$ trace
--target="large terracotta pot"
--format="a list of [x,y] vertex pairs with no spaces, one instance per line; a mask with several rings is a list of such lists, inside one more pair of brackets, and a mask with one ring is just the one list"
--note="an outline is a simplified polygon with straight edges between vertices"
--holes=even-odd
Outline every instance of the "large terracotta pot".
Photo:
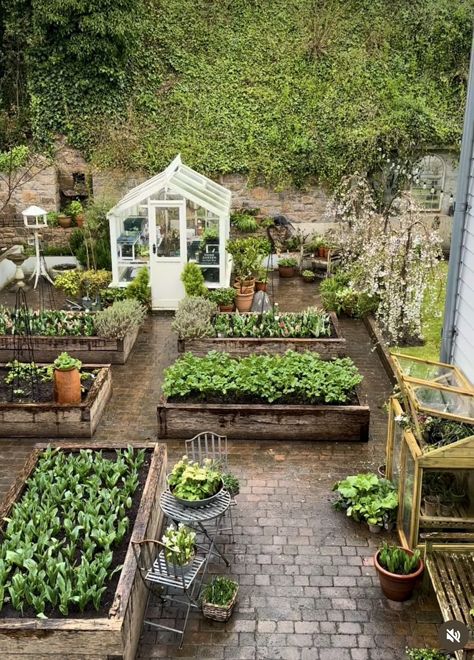
[[238,292],[243,293],[249,293],[254,291],[255,289],[255,279],[250,279],[246,280],[236,280],[234,283],[234,287]]
[[55,402],[59,404],[79,404],[81,401],[81,385],[80,372],[76,367],[68,370],[62,370],[54,369],[54,394]]
[[71,226],[72,222],[72,218],[68,216],[61,214],[58,217],[58,224],[63,228],[67,228]]
[[254,295],[253,291],[246,293],[242,293],[238,292],[235,301],[236,307],[239,312],[246,312],[250,311],[252,304]]
[[[375,554],[374,563],[379,578],[382,591],[386,597],[392,600],[401,602],[408,600],[411,596],[416,585],[424,570],[424,564],[420,557],[420,563],[417,571],[408,575],[400,575],[391,573],[381,566],[378,560],[380,552],[380,550]],[[408,555],[413,555],[413,551],[408,549],[402,548]]]
[[279,276],[282,278],[289,278],[294,277],[295,273],[295,267],[283,266],[280,265],[278,268],[279,268]]

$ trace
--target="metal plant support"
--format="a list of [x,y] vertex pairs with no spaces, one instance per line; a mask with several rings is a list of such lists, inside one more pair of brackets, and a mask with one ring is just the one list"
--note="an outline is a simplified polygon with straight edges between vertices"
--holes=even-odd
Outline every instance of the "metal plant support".
[[[13,313],[13,365],[21,362],[30,364],[35,362],[34,355],[34,351],[30,318],[30,311],[27,303],[26,294],[23,288],[19,288],[16,293],[15,305]],[[22,389],[26,384],[29,388],[28,395],[34,399],[37,398],[39,391],[38,375],[35,369],[30,369],[23,378],[14,365],[15,375],[11,383],[11,390],[10,395],[11,401],[15,401],[15,397]]]

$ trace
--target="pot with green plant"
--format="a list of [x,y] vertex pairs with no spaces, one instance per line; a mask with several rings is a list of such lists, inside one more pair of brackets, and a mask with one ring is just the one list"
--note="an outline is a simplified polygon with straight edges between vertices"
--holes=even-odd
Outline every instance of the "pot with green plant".
[[237,598],[239,587],[238,583],[231,579],[224,576],[215,576],[210,583],[205,586],[201,598],[203,615],[207,618],[217,621],[225,622],[229,620],[232,614]]
[[256,273],[255,290],[258,291],[267,291],[268,273],[265,267],[258,268]]
[[318,249],[318,254],[320,258],[325,259],[327,260],[328,258],[330,247],[330,243],[325,239],[320,237]]
[[210,291],[207,297],[218,306],[220,312],[232,312],[234,308],[234,302],[237,292],[235,288],[232,287],[228,288],[221,288]]
[[59,212],[57,216],[57,221],[59,225],[63,228],[67,228],[71,227],[72,223],[72,218],[69,216],[64,212]]
[[294,277],[296,270],[298,265],[297,260],[291,257],[287,257],[279,260],[278,266],[279,272],[279,276],[282,278],[289,278]]
[[84,210],[81,202],[77,200],[72,200],[66,209],[67,216],[70,216],[77,226],[77,227],[82,228],[84,224]]
[[176,576],[184,577],[191,570],[196,554],[196,532],[188,528],[183,523],[179,523],[178,528],[171,526],[168,527],[162,537],[161,542],[163,546],[163,551],[167,562],[172,565],[173,571]]
[[72,357],[67,353],[63,351],[56,359],[53,364],[54,392],[55,403],[69,405],[76,405],[81,402],[81,377],[80,370],[82,366],[81,361]]
[[190,461],[186,454],[173,468],[172,472],[168,476],[168,484],[171,493],[181,505],[196,508],[205,506],[215,500],[219,495],[223,488],[223,480],[220,471],[213,465],[211,460],[206,459],[201,466],[198,462]]
[[385,596],[391,600],[402,602],[408,600],[412,595],[414,589],[424,570],[424,564],[421,558],[419,549],[414,551],[405,548],[384,543],[382,547],[377,552],[374,559],[374,563],[380,582],[381,588]]
[[315,273],[311,270],[307,269],[302,271],[301,275],[303,280],[308,283],[311,283],[315,281],[316,277]]

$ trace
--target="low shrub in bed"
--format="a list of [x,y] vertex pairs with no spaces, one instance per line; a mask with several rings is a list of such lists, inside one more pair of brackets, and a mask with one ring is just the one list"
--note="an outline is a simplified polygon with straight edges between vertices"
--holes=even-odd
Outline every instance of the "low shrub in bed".
[[288,351],[282,355],[253,355],[242,358],[232,357],[225,353],[211,351],[204,357],[197,357],[189,352],[165,370],[163,392],[170,399],[174,401],[186,400],[226,402],[245,402],[331,404],[342,404],[350,402],[354,395],[354,389],[363,379],[350,358],[342,358],[324,361],[319,358],[318,354],[307,351],[303,353]]

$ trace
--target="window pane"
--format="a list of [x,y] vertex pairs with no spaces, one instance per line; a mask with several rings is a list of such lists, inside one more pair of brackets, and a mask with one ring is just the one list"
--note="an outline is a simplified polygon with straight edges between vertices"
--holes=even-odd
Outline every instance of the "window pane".
[[155,212],[157,251],[157,256],[162,257],[180,257],[180,242],[179,219],[179,208],[174,207],[168,208],[157,208]]

